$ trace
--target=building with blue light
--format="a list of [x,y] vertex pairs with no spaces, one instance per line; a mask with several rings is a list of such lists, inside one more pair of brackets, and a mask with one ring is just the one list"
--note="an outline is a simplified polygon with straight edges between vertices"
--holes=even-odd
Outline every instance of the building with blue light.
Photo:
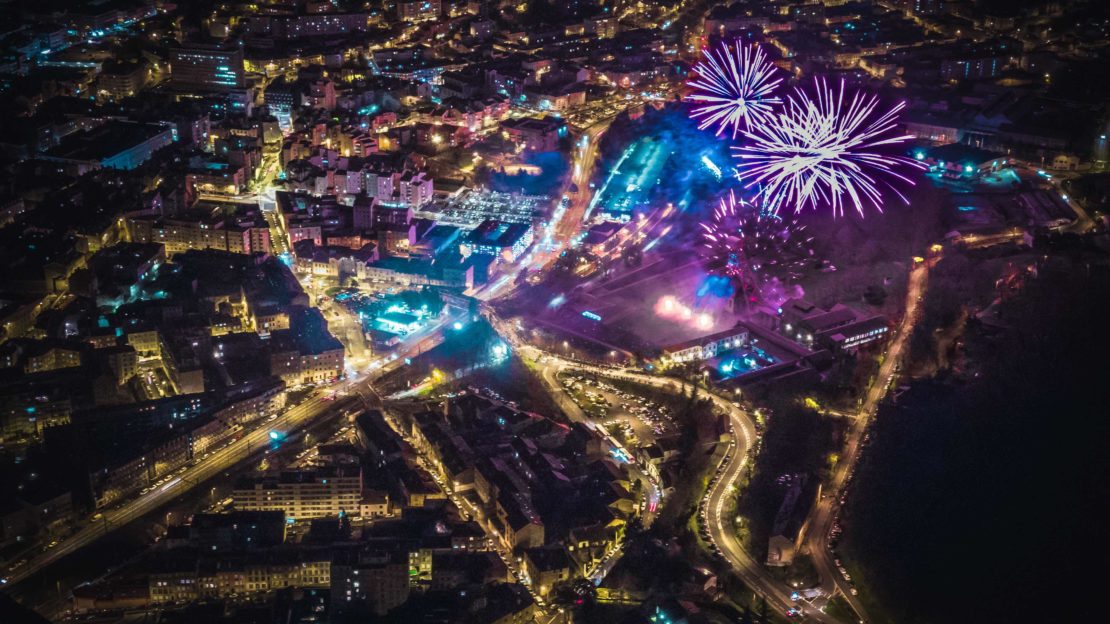
[[1006,155],[960,143],[950,143],[945,145],[914,148],[912,152],[913,158],[927,165],[931,171],[949,179],[968,179],[977,178],[980,174],[1001,169],[1010,165],[1010,160]]
[[63,163],[71,174],[80,175],[101,168],[129,170],[134,169],[150,158],[154,152],[173,143],[177,138],[177,129],[172,123],[150,124],[120,121],[111,121],[93,129],[69,135],[58,145],[41,156],[43,160]]

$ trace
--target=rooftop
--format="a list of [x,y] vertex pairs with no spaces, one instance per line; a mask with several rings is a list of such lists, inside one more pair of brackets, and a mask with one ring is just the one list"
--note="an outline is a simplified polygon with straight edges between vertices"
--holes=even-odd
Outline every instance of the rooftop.
[[47,156],[57,159],[76,161],[101,161],[109,158],[170,130],[169,126],[121,121],[110,121],[105,124],[93,129],[73,134],[67,137],[57,146],[47,152]]

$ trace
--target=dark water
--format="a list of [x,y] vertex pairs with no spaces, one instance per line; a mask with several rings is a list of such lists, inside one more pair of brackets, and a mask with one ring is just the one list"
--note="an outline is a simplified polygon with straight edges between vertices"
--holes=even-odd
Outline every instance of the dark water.
[[879,606],[871,617],[897,623],[1024,622],[1107,621],[1106,608],[1096,599],[1107,587],[1106,503],[1110,498],[1110,364],[1110,338],[1105,330],[1110,283],[1105,271],[1088,274],[1085,267],[1068,266],[1059,271],[1046,270],[1007,311],[1013,329],[999,334],[971,328],[967,337],[970,368],[958,379],[919,381],[894,405],[881,410],[852,488],[844,520],[845,536],[839,550],[858,583],[866,603]]

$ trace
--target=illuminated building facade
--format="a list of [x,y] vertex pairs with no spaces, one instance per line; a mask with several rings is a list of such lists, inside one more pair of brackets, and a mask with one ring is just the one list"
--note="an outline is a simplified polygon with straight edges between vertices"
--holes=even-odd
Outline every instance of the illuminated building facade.
[[171,84],[176,87],[213,90],[218,91],[240,88],[244,83],[244,70],[243,53],[241,49],[226,49],[195,45],[171,50]]
[[266,477],[244,480],[236,484],[232,497],[236,509],[242,511],[284,511],[287,519],[300,520],[333,516],[359,512],[362,495],[360,470],[329,467],[313,471],[297,471],[283,472],[277,477]]

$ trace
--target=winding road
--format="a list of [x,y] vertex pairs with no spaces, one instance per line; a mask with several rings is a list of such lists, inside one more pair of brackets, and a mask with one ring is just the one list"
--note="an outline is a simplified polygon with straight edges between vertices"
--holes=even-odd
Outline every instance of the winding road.
[[[728,499],[748,460],[749,452],[755,442],[755,427],[750,414],[737,404],[718,394],[699,388],[699,393],[711,400],[720,412],[728,414],[731,432],[728,450],[717,469],[715,478],[698,511],[707,521],[710,537],[740,579],[779,613],[785,614],[792,609],[800,609],[814,621],[831,623],[837,621],[826,614],[803,603],[795,603],[790,599],[791,590],[769,574],[765,568],[745,551],[737,538],[730,518],[723,517]],[[497,330],[520,353],[540,365],[539,375],[559,405],[568,415],[581,414],[581,410],[565,393],[555,376],[560,370],[573,369],[643,384],[677,393],[689,391],[689,384],[675,379],[567,360],[556,355],[539,349],[520,339],[512,324],[501,319],[487,306],[486,315]]]

